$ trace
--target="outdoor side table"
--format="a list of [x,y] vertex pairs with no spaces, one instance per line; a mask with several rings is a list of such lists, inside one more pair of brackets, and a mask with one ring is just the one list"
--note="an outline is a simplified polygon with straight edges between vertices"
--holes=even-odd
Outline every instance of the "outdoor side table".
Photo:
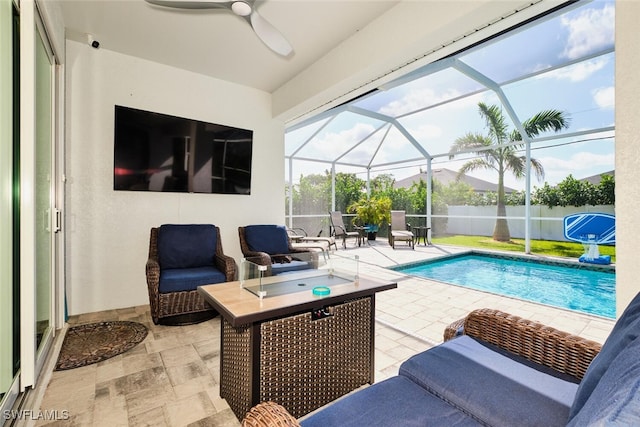
[[354,226],[354,230],[355,230],[359,233],[358,238],[358,242],[357,242],[359,247],[363,245],[367,240],[368,234],[370,230],[371,229],[367,226]]
[[421,238],[422,238],[425,246],[430,245],[431,245],[431,240],[430,242],[429,235],[430,227],[424,226],[413,226],[412,230],[414,237],[413,243],[415,244],[419,244]]

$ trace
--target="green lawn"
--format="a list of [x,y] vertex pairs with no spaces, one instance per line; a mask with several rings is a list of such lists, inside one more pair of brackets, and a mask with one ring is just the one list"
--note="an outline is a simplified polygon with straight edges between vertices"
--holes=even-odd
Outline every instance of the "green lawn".
[[[495,250],[511,251],[524,253],[525,247],[525,243],[524,239],[513,239],[509,242],[500,242],[494,241],[491,237],[483,236],[452,235],[452,236],[433,237],[431,241],[435,244],[446,244],[476,248]],[[531,253],[534,254],[572,258],[579,258],[584,252],[582,244],[570,242],[558,241],[531,240]],[[599,246],[600,255],[611,255],[611,261],[615,263],[615,246]]]

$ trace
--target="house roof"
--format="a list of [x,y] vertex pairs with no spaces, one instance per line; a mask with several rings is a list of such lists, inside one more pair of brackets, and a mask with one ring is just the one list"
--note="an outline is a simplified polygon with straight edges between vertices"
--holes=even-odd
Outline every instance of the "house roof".
[[[475,192],[497,192],[497,184],[463,174],[460,177],[459,181],[463,182],[472,187]],[[458,180],[458,172],[444,168],[432,170],[432,175],[434,180],[438,180],[442,185],[447,185]],[[410,188],[413,183],[417,182],[421,179],[425,181],[427,180],[427,174],[423,172],[395,182],[394,185],[395,188]],[[511,193],[515,191],[515,189],[505,186],[505,193]]]
[[613,171],[609,171],[594,175],[580,179],[579,181],[585,181],[595,185],[597,185],[600,183],[602,175],[609,175],[614,177],[615,179],[615,170],[611,170]]

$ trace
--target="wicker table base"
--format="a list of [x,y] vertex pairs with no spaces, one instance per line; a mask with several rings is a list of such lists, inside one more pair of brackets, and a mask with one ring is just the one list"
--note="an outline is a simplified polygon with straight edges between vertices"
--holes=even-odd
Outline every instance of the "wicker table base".
[[294,417],[300,417],[367,383],[372,383],[374,379],[373,352],[374,314],[374,297],[370,296],[333,305],[325,308],[331,315],[313,321],[312,313],[308,312],[238,327],[234,327],[224,318],[222,328],[221,397],[225,398],[237,417],[241,420],[253,405],[265,401],[273,401],[283,405]]

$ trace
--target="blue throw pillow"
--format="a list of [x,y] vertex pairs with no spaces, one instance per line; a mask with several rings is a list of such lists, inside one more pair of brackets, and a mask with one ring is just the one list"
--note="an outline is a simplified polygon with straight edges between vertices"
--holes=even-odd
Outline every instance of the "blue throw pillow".
[[575,399],[570,411],[569,421],[579,412],[585,404],[614,359],[632,342],[640,335],[640,292],[632,301],[618,320],[609,336],[605,342],[600,352],[594,359],[587,370],[583,378],[577,391]]
[[245,239],[248,246],[251,251],[264,252],[270,255],[289,253],[289,244],[287,232],[285,226],[271,225],[249,225],[244,228]]
[[614,358],[596,385],[589,398],[580,410],[571,420],[567,427],[598,426],[639,426],[640,414],[640,357],[640,338],[636,338]]
[[168,224],[160,227],[158,231],[158,252],[159,262],[161,269],[186,268],[209,266],[214,265],[214,258],[216,253],[217,243],[217,233],[214,225],[206,224],[178,225]]

